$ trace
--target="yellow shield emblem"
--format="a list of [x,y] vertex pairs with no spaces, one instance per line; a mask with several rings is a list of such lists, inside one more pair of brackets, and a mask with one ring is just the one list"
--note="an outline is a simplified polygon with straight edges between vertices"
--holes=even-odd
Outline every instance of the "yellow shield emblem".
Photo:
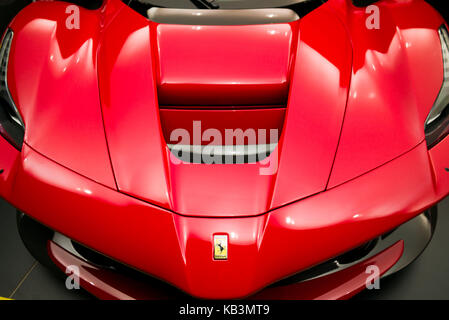
[[227,260],[228,258],[228,236],[226,235],[214,235],[214,260]]

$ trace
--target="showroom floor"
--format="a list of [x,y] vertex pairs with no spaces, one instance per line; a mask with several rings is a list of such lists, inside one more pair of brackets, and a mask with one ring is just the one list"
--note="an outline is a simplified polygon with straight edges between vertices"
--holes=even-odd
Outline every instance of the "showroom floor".
[[[16,228],[15,211],[10,205],[0,199],[0,296],[16,299],[93,299],[90,295],[82,290],[76,290],[70,291],[66,289],[64,280],[36,262],[23,246]],[[438,222],[434,238],[424,253],[411,265],[401,272],[386,279],[382,279],[380,283],[381,290],[365,291],[358,295],[355,299],[449,299],[449,197],[440,204]]]

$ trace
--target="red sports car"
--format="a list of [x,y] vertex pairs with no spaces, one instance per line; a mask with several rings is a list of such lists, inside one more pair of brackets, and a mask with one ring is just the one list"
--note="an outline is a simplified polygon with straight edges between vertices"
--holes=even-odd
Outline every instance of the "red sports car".
[[218,299],[347,299],[367,287],[369,276],[385,277],[409,265],[424,249],[433,235],[437,216],[436,204],[449,194],[449,28],[440,14],[424,0],[130,0],[98,1],[37,1],[26,7],[15,18],[3,36],[0,53],[0,196],[18,208],[18,229],[27,248],[42,264],[65,271],[78,270],[82,287],[101,299],[152,299],[186,297]]

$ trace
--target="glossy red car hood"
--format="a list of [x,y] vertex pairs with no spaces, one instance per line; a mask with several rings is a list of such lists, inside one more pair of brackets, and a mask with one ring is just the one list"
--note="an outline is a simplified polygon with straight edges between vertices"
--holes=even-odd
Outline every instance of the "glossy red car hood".
[[[313,24],[306,20],[289,23],[243,26],[188,26],[151,23],[137,15],[134,24],[130,25],[127,15],[119,15],[107,29],[99,53],[99,79],[104,121],[112,165],[119,190],[123,192],[182,214],[196,216],[249,216],[261,214],[271,209],[324,190],[328,181],[341,129],[351,69],[351,48],[343,26],[332,14],[324,11],[322,21],[327,33],[317,33]],[[172,163],[158,112],[160,108],[195,108],[212,112],[217,105],[231,113],[239,109],[278,108],[287,107],[281,138],[277,148],[264,163],[230,164],[216,164]]]
[[[418,29],[411,21],[429,24],[439,20],[433,16],[411,19],[402,18],[401,11],[413,16],[420,12],[411,5],[391,5],[386,7],[380,37],[372,37],[373,30],[357,30],[341,22],[361,24],[367,15],[344,0],[333,0],[294,22],[244,26],[190,26],[153,23],[119,1],[113,0],[98,10],[79,10],[85,27],[79,30],[68,30],[65,25],[63,3],[31,5],[23,11],[41,18],[29,19],[27,14],[19,15],[11,26],[15,32],[9,63],[8,82],[13,99],[17,102],[26,125],[25,143],[35,151],[75,172],[110,188],[183,215],[192,216],[252,216],[261,214],[341,184],[386,163],[412,149],[425,139],[422,126],[441,85],[442,73],[438,34],[434,29]],[[188,163],[173,164],[164,134],[168,127],[175,126],[186,114],[177,111],[205,113],[205,118],[217,118],[217,109],[228,113],[222,119],[238,119],[238,125],[258,128],[267,124],[253,122],[275,116],[282,129],[278,146],[265,163],[207,165]],[[418,62],[424,56],[429,56],[429,63],[424,66]],[[216,123],[225,128],[229,124],[224,120]],[[423,80],[424,69],[431,77]]]

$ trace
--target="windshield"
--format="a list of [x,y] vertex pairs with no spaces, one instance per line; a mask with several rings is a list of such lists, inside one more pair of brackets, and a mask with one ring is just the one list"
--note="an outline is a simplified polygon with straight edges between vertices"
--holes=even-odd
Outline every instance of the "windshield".
[[148,6],[152,6],[169,8],[192,9],[198,8],[203,9],[245,9],[268,8],[277,8],[294,6],[299,4],[322,3],[322,0],[127,0],[129,1],[123,1],[129,5],[138,4]]
[[184,9],[246,9],[279,8],[289,8],[296,12],[298,16],[302,17],[315,9],[328,0],[121,0],[126,4],[133,9],[146,17],[149,9],[153,7]]

